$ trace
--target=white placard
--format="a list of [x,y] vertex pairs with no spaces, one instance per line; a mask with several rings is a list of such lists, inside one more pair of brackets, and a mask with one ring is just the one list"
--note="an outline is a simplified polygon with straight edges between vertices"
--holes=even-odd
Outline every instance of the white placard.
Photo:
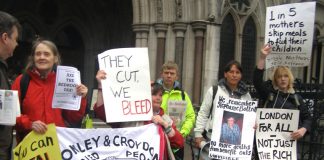
[[81,84],[80,73],[76,68],[68,66],[57,66],[56,79],[55,88],[53,97],[52,106],[54,108],[60,108],[70,110],[79,110],[80,108],[81,99],[82,97],[78,95],[77,94],[76,89],[77,85]]
[[266,62],[266,68],[270,68],[276,66],[283,66],[300,67],[309,65],[311,58],[313,39],[314,30],[315,10],[316,2],[306,2],[304,3],[296,3],[281,5],[277,6],[267,7],[266,19],[265,32],[265,43],[272,45],[272,53],[267,57]]
[[149,67],[148,52],[147,48],[123,48],[117,49],[108,50],[98,55],[99,68],[107,73],[107,78],[101,82],[102,84],[103,100],[104,98],[106,121],[109,122],[141,121],[151,120],[152,116],[153,116],[151,98],[150,76]]
[[292,140],[290,134],[294,131],[298,129],[299,115],[299,110],[283,109],[277,109],[269,108],[271,109],[263,108],[259,108],[257,111],[257,123],[258,125],[256,133],[256,142],[258,153],[259,159],[274,160],[297,160],[297,153],[296,149],[297,145],[297,140]]
[[17,91],[9,90],[0,90],[0,124],[3,125],[8,125],[12,126],[16,124],[16,117],[20,115],[20,107],[18,97],[18,93]]
[[168,103],[168,115],[171,117],[177,128],[179,131],[181,128],[181,124],[184,120],[185,118],[185,114],[187,106],[187,102],[185,101],[181,101],[169,100]]
[[218,89],[218,91],[214,100],[213,105],[215,108],[213,120],[213,129],[210,146],[209,153],[209,157],[215,159],[227,159],[236,160],[247,159],[245,160],[251,159],[252,154],[254,134],[255,130],[254,129],[256,113],[257,101],[244,100],[229,98],[222,90]]

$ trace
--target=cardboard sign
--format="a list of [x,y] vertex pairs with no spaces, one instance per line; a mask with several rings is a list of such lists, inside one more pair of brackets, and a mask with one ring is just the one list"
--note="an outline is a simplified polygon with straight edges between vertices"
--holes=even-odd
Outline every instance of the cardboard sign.
[[61,156],[58,138],[57,139],[56,129],[54,124],[50,124],[48,125],[47,126],[47,132],[44,134],[37,134],[37,133],[33,131],[28,134],[19,145],[14,148],[13,152],[14,160],[21,160],[42,159],[47,160],[53,158],[57,160],[62,160]]
[[281,5],[277,6],[267,7],[266,19],[265,32],[265,43],[272,45],[272,50],[271,55],[267,56],[266,63],[266,68],[270,68],[276,66],[283,66],[300,67],[309,65],[311,58],[313,39],[314,26],[315,14],[315,8],[316,2],[307,2],[303,3],[297,3]]
[[222,90],[218,90],[214,102],[215,110],[213,114],[213,129],[210,146],[209,153],[209,157],[215,159],[228,159],[232,160],[247,159],[251,159],[252,154],[254,134],[255,130],[254,129],[256,113],[257,101],[245,100],[236,99],[228,97]]
[[256,141],[259,159],[274,160],[297,160],[297,153],[296,149],[297,145],[297,140],[292,140],[290,134],[294,131],[298,129],[299,115],[299,110],[282,109],[264,108],[258,108],[257,111],[257,123],[258,125],[256,133]]
[[151,97],[150,74],[149,69],[148,52],[147,48],[122,48],[120,49],[115,49],[106,51],[98,55],[99,65],[100,69],[105,71],[107,74],[107,79],[102,80],[102,88],[105,107],[106,121],[111,122],[140,121],[151,120],[153,115],[152,108]]

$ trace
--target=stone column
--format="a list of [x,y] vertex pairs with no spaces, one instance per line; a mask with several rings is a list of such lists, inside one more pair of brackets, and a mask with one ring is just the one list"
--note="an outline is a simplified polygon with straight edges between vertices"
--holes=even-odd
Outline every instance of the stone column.
[[147,24],[133,24],[133,30],[136,34],[135,46],[138,47],[147,47],[148,45],[148,41],[149,25]]
[[242,50],[243,34],[241,33],[239,33],[237,37],[238,37],[238,41],[235,42],[237,42],[235,46],[235,48],[236,48],[234,52],[235,52],[234,57],[234,59],[240,62],[241,64],[242,60]]
[[[179,67],[179,71],[183,71],[183,64],[184,40],[184,35],[186,31],[187,25],[186,23],[182,22],[174,22],[173,24],[172,22],[173,31],[174,31],[176,36],[175,47],[175,63],[177,63]],[[182,82],[182,76],[179,76],[179,82]]]
[[206,22],[204,21],[195,21],[191,23],[195,36],[195,40],[194,59],[194,72],[193,91],[193,100],[192,98],[193,104],[198,104],[201,102],[199,102],[201,94],[201,90],[202,74],[203,53],[204,45],[204,33],[206,29]]
[[159,74],[161,70],[161,68],[164,62],[165,56],[165,49],[166,33],[168,26],[167,24],[161,23],[154,23],[155,31],[157,34],[157,48],[156,65],[156,79],[159,78]]
[[324,83],[324,36],[321,36],[319,39],[319,44],[320,42],[322,46],[321,51],[321,55],[320,68],[319,68],[320,70],[319,83],[322,84]]
[[220,35],[221,25],[216,23],[211,23],[207,25],[207,28],[205,32],[205,45],[204,43],[205,48],[209,48],[204,51],[203,67],[202,80],[202,85],[200,101],[202,100],[204,96],[203,96],[212,85],[216,85],[218,80],[219,65],[220,45]]

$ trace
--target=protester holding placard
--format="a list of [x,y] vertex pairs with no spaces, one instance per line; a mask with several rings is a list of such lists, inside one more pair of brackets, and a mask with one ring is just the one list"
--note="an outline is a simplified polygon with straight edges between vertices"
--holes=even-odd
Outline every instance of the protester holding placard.
[[[170,147],[171,145],[172,149],[176,149],[183,148],[184,146],[184,139],[174,124],[169,116],[165,114],[164,113],[163,109],[161,108],[163,89],[164,91],[163,86],[157,83],[153,83],[151,84],[152,88],[152,100],[153,112],[154,116],[153,116],[152,120],[155,124],[159,124],[163,127],[165,132],[167,135],[170,142]],[[171,150],[169,154],[173,154]]]
[[[225,67],[224,72],[224,78],[219,81],[217,87],[217,92],[223,92],[229,97],[239,99],[248,100],[252,100],[245,83],[241,80],[243,71],[241,66],[239,62],[233,60],[228,63]],[[216,107],[211,108],[214,102],[213,95],[213,87],[208,89],[208,90],[205,96],[197,116],[196,125],[194,129],[195,137],[195,147],[200,148],[203,141],[210,141],[213,127],[213,114]]]
[[264,69],[266,57],[270,54],[271,50],[271,45],[265,45],[261,50],[261,54],[256,68],[254,72],[253,82],[256,89],[258,93],[260,99],[262,99],[264,103],[263,106],[265,108],[290,109],[296,109],[300,110],[299,121],[299,129],[291,133],[291,138],[296,140],[301,138],[305,135],[306,131],[310,131],[311,127],[312,120],[311,115],[308,109],[305,105],[301,96],[296,93],[293,87],[294,78],[292,73],[290,69],[285,66],[279,66],[274,69],[273,74],[271,81],[263,82]]
[[[184,138],[188,136],[191,132],[194,126],[195,120],[195,114],[190,98],[186,92],[181,88],[180,84],[177,80],[179,75],[179,71],[178,66],[175,62],[169,61],[164,64],[163,65],[161,71],[161,79],[158,79],[157,82],[163,85],[164,89],[163,96],[162,107],[165,112],[169,114],[171,111],[169,107],[170,102],[182,102],[182,106],[180,107],[186,108],[182,110],[186,113],[179,115],[185,115],[182,117],[178,117],[183,120],[181,121],[178,129]],[[177,159],[183,159],[184,155],[184,148],[175,151],[175,155],[179,158]]]
[[[96,75],[96,78],[98,83],[98,87],[97,100],[93,108],[95,113],[96,117],[106,122],[106,115],[104,103],[102,90],[102,86],[101,81],[107,78],[106,76],[107,76],[106,72],[103,70],[99,70]],[[108,123],[109,126],[113,128],[117,128],[132,127],[139,126],[143,125],[143,121],[133,121],[129,122],[118,122]]]
[[[0,88],[3,89],[10,89],[9,79],[7,74],[8,66],[5,60],[13,55],[13,52],[17,45],[19,30],[21,26],[17,19],[11,15],[7,13],[0,11]],[[11,151],[13,132],[13,128],[12,126],[0,125],[0,159],[3,160],[9,160],[11,156]]]
[[[172,149],[183,148],[184,146],[184,140],[182,136],[172,121],[172,119],[166,115],[161,107],[162,100],[163,86],[157,83],[152,83],[151,86],[152,102],[153,110],[153,114],[152,121],[130,122],[125,122],[109,123],[110,126],[114,128],[131,127],[143,125],[148,124],[153,122],[153,123],[161,125],[164,129],[164,131],[168,137],[169,142],[170,140],[170,145]],[[101,80],[106,79],[106,72],[100,69],[97,73],[96,78],[98,82],[98,90],[97,101],[94,107],[94,111],[96,116],[100,119],[104,121],[106,121],[105,109],[103,99]],[[163,147],[166,152],[167,148]],[[169,153],[167,154],[171,154],[173,153]]]
[[[22,140],[31,130],[41,134],[45,133],[47,129],[46,125],[54,122],[56,126],[64,127],[68,127],[72,124],[80,123],[84,115],[86,106],[86,97],[88,90],[86,86],[82,84],[78,84],[76,89],[77,91],[77,95],[82,96],[81,105],[80,110],[76,111],[69,110],[65,110],[58,108],[52,108],[52,101],[54,92],[56,76],[56,66],[60,64],[61,61],[59,52],[55,44],[48,40],[38,39],[33,44],[28,63],[26,67],[26,73],[19,75],[12,85],[12,90],[18,90],[21,101],[21,116],[17,117],[16,123],[17,137],[18,142]],[[27,75],[29,79],[27,85],[28,88],[22,101],[22,90],[25,86],[21,86],[22,77]]]

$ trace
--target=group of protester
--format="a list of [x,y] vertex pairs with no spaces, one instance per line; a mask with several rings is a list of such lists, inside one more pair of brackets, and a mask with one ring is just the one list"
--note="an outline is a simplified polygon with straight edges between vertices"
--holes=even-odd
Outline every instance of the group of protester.
[[[11,89],[18,91],[21,105],[21,114],[17,119],[15,128],[17,132],[17,139],[18,143],[32,130],[41,134],[45,133],[47,129],[46,125],[54,122],[56,126],[67,127],[71,124],[79,122],[84,116],[86,108],[86,97],[88,89],[85,85],[81,84],[77,86],[77,94],[82,97],[80,110],[76,111],[67,110],[56,108],[52,108],[52,102],[54,91],[56,72],[56,67],[61,61],[59,52],[55,44],[49,40],[37,39],[33,45],[24,74],[19,75],[13,83]],[[179,75],[179,70],[176,63],[169,61],[162,66],[161,74],[161,78],[151,83],[153,114],[152,120],[145,122],[134,122],[110,123],[109,125],[114,128],[144,125],[150,123],[155,123],[162,127],[170,142],[174,157],[177,159],[184,159],[184,142],[186,137],[193,131],[194,135],[195,146],[200,148],[202,141],[206,141],[210,140],[213,126],[213,114],[215,107],[211,110],[213,102],[213,87],[210,87],[205,95],[197,117],[197,119],[189,95],[182,89],[180,84],[177,80]],[[293,109],[300,109],[300,116],[299,129],[291,133],[292,140],[302,138],[311,126],[311,117],[300,96],[295,93],[293,86],[293,76],[291,70],[287,67],[282,66],[275,68],[271,84],[263,81],[264,66],[266,57],[270,54],[271,46],[266,45],[262,48],[260,58],[254,72],[254,85],[262,100],[267,103],[263,107],[270,108]],[[12,56],[14,50],[17,45],[18,35],[21,27],[16,18],[4,12],[0,12],[0,89],[10,89],[7,74],[8,67],[5,60]],[[216,92],[224,92],[228,97],[246,100],[252,100],[251,96],[245,84],[242,80],[242,68],[239,62],[235,61],[231,61],[226,66],[224,72],[224,78],[218,81]],[[13,127],[9,126],[0,125],[0,159],[9,160],[11,155]],[[174,122],[167,117],[169,101],[184,101],[185,115],[180,127],[176,127]],[[98,70],[96,77],[98,84],[98,97],[94,109],[97,117],[105,121],[106,118],[104,108],[101,81],[109,75],[102,70]],[[228,125],[224,126],[229,134],[231,130],[238,130],[237,126],[233,125],[234,117],[227,117]],[[237,143],[233,136],[227,134],[223,136],[225,142]],[[26,91],[22,92],[25,84],[21,82],[28,76],[28,87]],[[165,153],[165,157],[169,157],[169,153]],[[229,140],[224,137],[230,137]]]

